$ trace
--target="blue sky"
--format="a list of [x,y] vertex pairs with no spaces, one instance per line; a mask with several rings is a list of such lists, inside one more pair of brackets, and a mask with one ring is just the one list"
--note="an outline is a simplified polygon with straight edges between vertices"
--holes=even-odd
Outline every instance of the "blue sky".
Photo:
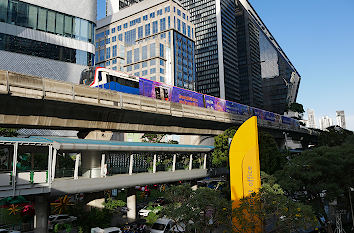
[[[349,0],[331,1],[325,0],[249,0],[266,25],[294,65],[302,77],[297,102],[303,104],[305,109],[310,108],[314,109],[317,119],[326,114],[335,120],[335,110],[344,110],[346,115],[347,127],[349,129],[354,130],[354,0]],[[103,18],[105,10],[104,0],[98,0],[98,18]],[[318,120],[315,124],[319,125]]]

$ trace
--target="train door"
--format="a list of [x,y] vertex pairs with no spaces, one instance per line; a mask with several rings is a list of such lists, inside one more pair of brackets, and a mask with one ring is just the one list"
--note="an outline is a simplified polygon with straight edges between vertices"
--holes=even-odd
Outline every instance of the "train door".
[[98,85],[102,85],[106,83],[107,83],[107,77],[109,76],[108,73],[109,72],[103,71],[98,71],[98,79],[97,77],[98,81]]
[[155,86],[155,95],[156,99],[165,100],[165,101],[169,101],[169,92],[168,88],[159,86]]

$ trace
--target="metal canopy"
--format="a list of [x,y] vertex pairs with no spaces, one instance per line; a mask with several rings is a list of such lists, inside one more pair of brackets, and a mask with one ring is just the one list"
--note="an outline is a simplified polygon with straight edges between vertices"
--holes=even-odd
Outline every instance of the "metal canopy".
[[189,145],[159,143],[126,142],[114,141],[93,140],[85,139],[62,138],[58,137],[31,137],[27,138],[7,137],[0,137],[0,144],[12,144],[17,143],[20,145],[30,145],[47,146],[52,145],[55,149],[59,150],[68,151],[114,151],[137,152],[208,152],[214,149],[214,146]]

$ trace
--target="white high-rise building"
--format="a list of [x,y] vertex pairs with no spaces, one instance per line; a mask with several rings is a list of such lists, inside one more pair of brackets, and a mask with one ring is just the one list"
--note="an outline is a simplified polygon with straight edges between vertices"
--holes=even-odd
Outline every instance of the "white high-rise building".
[[344,129],[346,129],[345,114],[343,110],[341,111],[336,111],[336,117],[337,125],[343,128]]
[[333,121],[332,118],[329,117],[329,116],[325,116],[323,117],[319,120],[320,124],[320,129],[323,130],[324,130],[333,125]]
[[315,113],[313,109],[309,109],[307,110],[308,118],[307,127],[312,128],[316,128],[315,115]]

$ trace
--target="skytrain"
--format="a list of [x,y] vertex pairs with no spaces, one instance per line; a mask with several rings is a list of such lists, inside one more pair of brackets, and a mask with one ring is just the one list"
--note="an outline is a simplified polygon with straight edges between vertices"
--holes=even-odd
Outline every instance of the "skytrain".
[[172,86],[162,83],[127,74],[123,72],[111,70],[106,68],[96,67],[90,67],[82,72],[80,80],[80,84],[88,85],[92,87],[108,89],[130,94],[139,95],[171,102],[211,109],[218,111],[249,117],[253,116],[257,116],[257,118],[296,129],[300,128],[299,122],[295,119],[253,107],[226,100],[174,86]]

